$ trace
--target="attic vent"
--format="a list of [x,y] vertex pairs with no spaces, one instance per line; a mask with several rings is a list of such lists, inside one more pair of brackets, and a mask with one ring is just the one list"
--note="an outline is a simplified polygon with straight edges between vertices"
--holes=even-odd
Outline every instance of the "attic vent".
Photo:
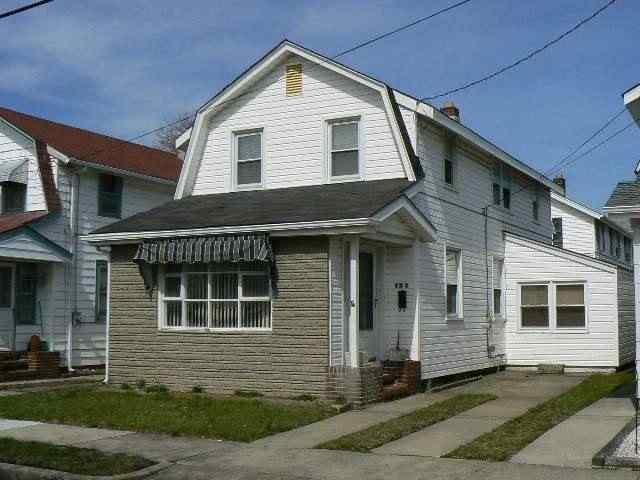
[[292,64],[286,66],[286,96],[294,96],[302,94],[302,64]]

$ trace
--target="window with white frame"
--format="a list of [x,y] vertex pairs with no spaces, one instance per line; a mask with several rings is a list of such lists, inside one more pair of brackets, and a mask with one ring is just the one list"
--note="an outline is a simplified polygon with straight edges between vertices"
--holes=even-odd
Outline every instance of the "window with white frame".
[[512,187],[511,185],[512,181],[505,165],[499,162],[493,169],[493,178],[492,189],[493,205],[501,205],[506,209],[510,209],[511,203],[511,191]]
[[175,265],[167,265],[162,281],[161,312],[161,324],[162,328],[187,329],[271,329],[271,287],[269,274],[264,266],[251,264],[229,265],[218,265],[194,264],[185,266]]
[[584,288],[584,284],[558,284],[556,287],[556,293],[555,297],[556,305],[556,328],[584,328],[586,324],[586,317]]
[[462,317],[462,287],[461,289],[462,279],[461,254],[460,250],[447,248],[446,253],[445,275],[446,277],[446,306],[447,318],[458,318]]
[[260,130],[245,132],[235,134],[235,154],[236,176],[236,182],[238,186],[251,186],[260,185],[262,181],[263,137],[263,132]]
[[521,285],[520,293],[521,313],[521,326],[524,328],[549,328],[549,304],[548,285]]
[[329,138],[329,168],[331,177],[343,177],[358,176],[360,172],[359,119],[346,119],[331,121],[328,126]]
[[493,260],[493,308],[494,318],[502,317],[503,313],[503,289],[502,285],[504,260],[495,258]]

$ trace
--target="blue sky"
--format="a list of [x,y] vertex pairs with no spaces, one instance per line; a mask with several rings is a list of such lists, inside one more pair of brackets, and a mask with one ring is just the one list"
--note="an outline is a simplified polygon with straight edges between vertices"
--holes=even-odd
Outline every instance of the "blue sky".
[[[5,106],[129,139],[194,109],[284,37],[329,55],[455,2],[451,0],[362,2],[342,0],[297,1],[121,0],[57,0],[51,4],[2,21],[0,103]],[[460,106],[463,122],[520,159],[541,170],[548,169],[622,107],[621,93],[640,81],[640,4],[635,0],[618,0],[610,9],[576,33],[524,65],[488,83],[450,97]],[[415,96],[425,96],[452,88],[490,72],[548,41],[603,5],[606,0],[540,0],[533,2],[506,0],[473,0],[469,4],[340,59],[345,62]],[[617,181],[632,178],[634,165],[640,158],[640,129],[632,128],[566,171],[569,195],[599,208]],[[610,127],[610,133],[625,125],[631,118],[626,113]],[[27,0],[3,0],[1,10],[23,5]]]

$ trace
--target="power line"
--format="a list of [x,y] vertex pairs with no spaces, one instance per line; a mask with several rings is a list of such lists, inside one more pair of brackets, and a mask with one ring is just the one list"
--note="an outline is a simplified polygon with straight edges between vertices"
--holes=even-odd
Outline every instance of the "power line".
[[52,2],[55,0],[42,0],[37,2],[27,5],[8,11],[4,13],[0,14],[0,20],[32,9]]
[[442,97],[465,90],[474,86],[492,79],[516,67],[525,62],[530,60],[535,56],[541,53],[548,48],[559,42],[563,39],[577,30],[584,25],[592,20],[611,6],[617,0],[609,0],[608,2],[593,13],[579,22],[571,28],[552,40],[522,57],[512,63],[501,68],[492,73],[481,78],[458,87],[432,96],[423,97],[420,101],[431,100]]
[[451,5],[419,19],[390,31],[379,35],[373,38],[341,52],[332,57],[334,59],[348,54],[354,51],[374,43],[378,41],[408,29],[425,21],[464,5],[473,0],[464,0]]
[[[393,35],[425,21],[433,18],[439,15],[464,5],[473,0],[463,0],[458,2],[419,19],[388,32],[379,35],[337,54],[329,58],[332,60],[370,45],[378,41]],[[188,119],[196,116],[198,110],[195,110],[191,115],[142,133],[124,141],[134,142],[152,134],[163,130]],[[230,99],[217,104],[218,107],[229,103],[234,102],[243,97],[259,90],[260,89],[252,89],[238,95]],[[89,155],[92,156],[105,152],[111,149],[101,149]],[[320,65],[327,62],[321,59]],[[311,70],[308,68],[307,73]],[[318,68],[319,65],[314,68]]]
[[547,175],[550,175],[556,171],[561,169],[565,161],[571,157],[580,150],[603,131],[626,111],[626,108],[622,108],[622,109],[609,119],[598,129],[583,142],[579,146],[575,148],[566,155],[549,169],[546,172]]

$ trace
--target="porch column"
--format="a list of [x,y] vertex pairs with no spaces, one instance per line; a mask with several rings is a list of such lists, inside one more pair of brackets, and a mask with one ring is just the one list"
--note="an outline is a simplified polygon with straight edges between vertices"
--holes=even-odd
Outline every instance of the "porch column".
[[359,252],[359,237],[351,237],[349,240],[349,260],[350,298],[349,303],[350,307],[349,324],[349,351],[350,355],[349,362],[349,366],[354,367],[358,367],[359,361],[359,341],[358,337],[359,331]]

